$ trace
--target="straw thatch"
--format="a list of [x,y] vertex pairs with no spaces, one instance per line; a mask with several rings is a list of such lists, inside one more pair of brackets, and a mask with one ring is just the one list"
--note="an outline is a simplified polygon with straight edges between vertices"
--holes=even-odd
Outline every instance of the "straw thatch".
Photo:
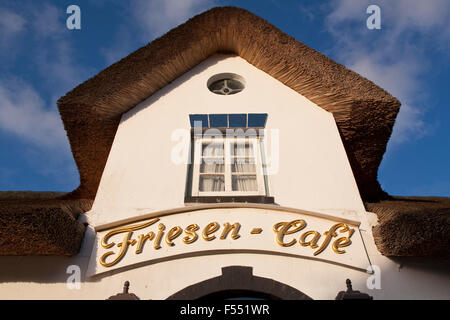
[[73,255],[79,250],[85,227],[75,219],[79,214],[90,209],[92,200],[95,196],[105,164],[122,114],[207,58],[217,52],[234,53],[304,96],[334,115],[362,197],[368,201],[386,199],[378,202],[366,202],[367,210],[378,214],[379,224],[373,229],[376,244],[380,252],[388,256],[406,256],[449,255],[450,199],[436,198],[388,198],[377,183],[377,171],[385,150],[400,105],[399,101],[373,83],[282,32],[266,21],[242,9],[226,7],[215,8],[197,16],[109,67],[74,89],[58,101],[58,106],[80,174],[80,187],[69,195],[42,193],[0,193],[0,255],[46,254]]
[[367,210],[377,214],[379,223],[373,229],[373,234],[378,250],[383,254],[387,256],[429,256],[450,257],[450,198],[426,197],[392,197],[391,199],[382,201],[375,203],[366,203]]
[[235,53],[255,66],[306,97],[324,109],[333,113],[340,131],[361,195],[366,199],[385,197],[377,181],[377,170],[383,156],[400,105],[399,101],[373,83],[282,32],[266,21],[245,10],[231,7],[212,9],[195,17],[114,64],[74,89],[59,100],[58,105],[80,175],[81,185],[71,196],[76,197],[94,198],[121,115],[216,52]]
[[64,255],[68,256],[76,254],[79,250],[86,227],[76,219],[80,214],[90,210],[93,201],[84,199],[76,200],[62,200],[61,198],[64,194],[57,193],[27,192],[0,192],[0,255]]

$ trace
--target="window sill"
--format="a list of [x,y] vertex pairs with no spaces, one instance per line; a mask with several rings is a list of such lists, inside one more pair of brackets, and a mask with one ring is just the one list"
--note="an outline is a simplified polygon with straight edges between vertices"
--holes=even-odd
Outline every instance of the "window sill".
[[184,202],[187,203],[245,203],[251,203],[270,204],[274,204],[274,197],[264,196],[186,196]]

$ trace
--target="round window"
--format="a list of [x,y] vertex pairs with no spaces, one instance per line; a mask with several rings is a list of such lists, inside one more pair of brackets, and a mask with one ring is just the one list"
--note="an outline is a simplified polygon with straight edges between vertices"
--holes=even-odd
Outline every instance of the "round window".
[[240,76],[236,74],[228,73],[224,73],[213,76],[209,79],[207,85],[210,91],[216,94],[223,95],[230,95],[238,93],[242,91],[245,87],[245,80]]

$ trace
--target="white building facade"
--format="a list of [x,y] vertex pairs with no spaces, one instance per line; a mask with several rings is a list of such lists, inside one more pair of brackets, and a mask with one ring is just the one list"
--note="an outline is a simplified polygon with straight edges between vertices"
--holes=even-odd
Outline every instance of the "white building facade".
[[346,279],[351,279],[354,289],[366,293],[375,299],[448,299],[450,283],[448,264],[422,260],[399,261],[382,255],[375,244],[371,228],[378,224],[376,215],[366,210],[334,114],[325,109],[236,54],[215,53],[122,114],[98,187],[91,210],[77,218],[87,226],[79,253],[70,257],[46,256],[0,256],[0,297],[4,299],[105,299],[120,292],[125,280],[130,282],[130,291],[141,299],[192,299],[217,296],[226,297],[252,296],[276,299],[335,299],[339,291],[346,290]]

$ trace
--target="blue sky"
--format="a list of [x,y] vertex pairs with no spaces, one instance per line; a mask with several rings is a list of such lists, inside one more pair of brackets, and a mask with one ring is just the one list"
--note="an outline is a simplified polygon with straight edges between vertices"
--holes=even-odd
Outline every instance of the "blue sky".
[[[403,104],[379,172],[379,180],[384,190],[393,195],[421,195],[450,196],[450,110],[449,106],[450,96],[450,0],[364,0],[298,1],[145,0],[115,1],[111,0],[55,1],[1,0],[0,5],[0,190],[34,190],[71,191],[79,185],[79,177],[56,105],[56,100],[72,88],[96,74],[103,69],[198,13],[215,6],[233,5],[247,9],[267,20],[288,34],[373,81],[397,97]],[[81,30],[67,30],[66,25],[66,7],[76,3],[81,9]],[[366,9],[371,3],[381,7],[381,30],[369,30],[366,26]]]

